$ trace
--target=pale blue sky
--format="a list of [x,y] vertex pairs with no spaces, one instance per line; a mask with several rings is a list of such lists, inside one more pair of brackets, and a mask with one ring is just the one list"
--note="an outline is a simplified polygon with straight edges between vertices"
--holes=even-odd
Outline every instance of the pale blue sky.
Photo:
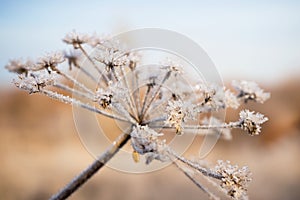
[[0,76],[1,84],[8,83],[12,76],[2,69],[9,59],[23,57],[36,57],[50,51],[64,48],[61,38],[68,32],[75,29],[79,32],[115,33],[138,28],[153,27],[173,30],[189,37],[203,47],[215,63],[224,79],[235,78],[251,79],[275,83],[278,77],[283,77],[300,72],[300,1],[294,1],[242,1],[210,1],[206,3],[199,1],[149,1],[152,3],[141,3],[144,1],[79,1],[75,0],[61,1],[56,0],[44,2],[35,0],[25,1],[1,1],[0,12]]

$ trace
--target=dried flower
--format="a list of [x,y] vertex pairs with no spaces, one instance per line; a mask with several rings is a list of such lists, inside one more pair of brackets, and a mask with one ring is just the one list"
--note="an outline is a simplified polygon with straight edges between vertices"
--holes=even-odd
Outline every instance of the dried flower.
[[134,150],[138,153],[142,155],[146,154],[146,164],[148,164],[154,159],[162,161],[164,161],[168,160],[168,156],[167,156],[165,151],[166,147],[165,141],[163,139],[162,141],[158,139],[158,138],[162,136],[163,134],[157,132],[147,126],[142,126],[139,125],[135,126],[130,134],[132,139],[131,140],[131,144]]
[[110,72],[109,71],[116,67],[123,66],[128,66],[130,62],[130,60],[128,54],[122,51],[120,51],[113,49],[107,49],[104,51],[101,49],[95,58],[95,59],[101,63],[105,64],[106,68],[106,71]]
[[53,85],[55,79],[54,75],[46,74],[31,74],[30,76],[26,76],[23,74],[19,75],[19,80],[14,80],[15,85],[19,88],[29,91],[30,95],[32,93],[40,92],[42,88],[46,87],[47,86]]
[[251,177],[251,174],[247,167],[238,168],[238,166],[236,165],[232,165],[231,166],[230,161],[223,162],[225,161],[219,160],[217,165],[216,165],[214,170],[219,174],[222,176],[221,182],[220,186],[225,190],[228,195],[237,200],[247,200],[248,198],[246,192],[247,192],[247,188],[251,180],[250,175]]
[[198,107],[197,105],[197,111],[203,113],[214,111],[219,111],[217,110],[222,109],[229,108],[230,107],[235,109],[239,107],[240,104],[234,94],[229,91],[231,90],[225,90],[225,88],[214,84],[208,84],[200,83],[196,85],[196,90],[198,91],[199,95],[199,99],[201,103]]
[[106,91],[101,88],[98,88],[96,94],[96,101],[98,101],[99,105],[105,109],[106,108],[111,105],[113,96],[113,93],[110,91]]
[[11,60],[5,67],[9,72],[11,72],[19,74],[26,74],[27,76],[28,72],[29,70],[30,72],[32,65],[33,67],[33,62],[29,60],[25,61],[27,62],[22,62],[22,60],[18,59],[13,59],[15,60]]
[[65,44],[69,44],[73,45],[74,48],[77,49],[83,44],[88,43],[90,40],[90,36],[86,34],[81,34],[77,33],[74,31],[69,33],[63,38],[63,42],[67,43]]
[[128,55],[129,64],[129,68],[132,70],[133,70],[137,67],[136,66],[140,60],[141,59],[141,55],[136,52],[130,52]]
[[166,112],[168,115],[168,117],[166,121],[165,120],[165,124],[170,126],[175,127],[177,135],[178,134],[182,134],[182,124],[184,120],[185,114],[183,106],[183,102],[179,100],[175,100],[177,101],[168,101],[168,104],[166,108]]
[[249,81],[233,81],[232,84],[233,86],[239,93],[237,97],[243,100],[244,100],[245,103],[250,100],[255,101],[260,103],[264,103],[266,100],[270,98],[270,93],[267,93],[262,90],[255,82]]
[[69,69],[70,70],[72,70],[72,66],[77,67],[79,67],[79,63],[81,58],[82,58],[82,53],[76,50],[71,50],[68,52],[65,51],[64,54],[64,58],[68,61]]
[[[211,198],[217,199],[217,197],[196,180],[196,175],[200,173],[205,177],[221,181],[221,186],[228,195],[236,199],[246,199],[246,188],[250,180],[248,168],[240,169],[227,163],[220,161],[213,172],[198,162],[193,162],[178,154],[163,138],[164,134],[169,134],[168,128],[178,134],[195,134],[199,135],[214,134],[221,134],[223,139],[231,139],[230,129],[237,128],[247,131],[251,135],[259,135],[262,123],[268,120],[262,114],[244,110],[240,112],[240,117],[238,121],[226,123],[212,117],[208,119],[200,120],[210,112],[216,112],[228,108],[238,109],[241,100],[245,102],[250,100],[262,103],[271,95],[259,88],[256,83],[243,81],[233,83],[238,92],[237,96],[223,87],[212,83],[187,84],[187,80],[191,81],[195,80],[192,74],[186,73],[185,68],[170,59],[165,63],[148,67],[143,66],[141,56],[128,50],[117,41],[110,38],[102,38],[95,35],[91,37],[87,35],[71,32],[62,40],[66,43],[73,45],[73,51],[62,53],[54,53],[46,55],[34,63],[28,61],[24,63],[19,60],[13,60],[5,67],[10,71],[20,74],[19,79],[15,81],[16,86],[32,93],[40,93],[56,100],[79,107],[115,120],[123,122],[128,125],[126,130],[94,164],[103,166],[129,139],[133,150],[132,158],[137,163],[142,155],[146,160],[146,164],[150,164],[154,160],[163,162],[170,161]],[[77,80],[71,70],[83,71],[84,78],[89,78],[97,88],[92,88],[81,79]],[[92,57],[82,44],[87,44],[91,47],[95,47]],[[60,65],[67,59],[69,66],[69,70],[60,70]],[[79,176],[75,180],[79,179],[95,169],[94,165]],[[76,188],[68,188],[75,184],[70,184],[63,191],[75,191]],[[89,72],[87,66],[92,66],[97,71]],[[85,58],[86,62],[79,63],[80,57]]]
[[175,62],[169,58],[167,58],[165,62],[162,63],[162,65],[161,69],[163,69],[167,70],[167,72],[166,79],[168,79],[172,73],[176,78],[177,75],[182,74],[183,74],[183,65],[179,63]]
[[268,118],[263,115],[259,113],[254,113],[254,111],[244,110],[242,110],[239,115],[240,115],[240,119],[239,123],[242,129],[246,130],[250,135],[259,135],[261,130],[261,126],[260,125],[268,120]]
[[65,61],[65,59],[62,53],[60,52],[53,52],[55,53],[50,53],[45,56],[40,58],[35,66],[35,71],[43,69],[46,69],[50,74],[53,70],[54,71],[58,72],[57,66]]

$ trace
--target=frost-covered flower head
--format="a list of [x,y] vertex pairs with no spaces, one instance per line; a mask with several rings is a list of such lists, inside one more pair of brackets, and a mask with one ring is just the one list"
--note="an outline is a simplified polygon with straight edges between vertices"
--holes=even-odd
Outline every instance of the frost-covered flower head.
[[28,60],[24,62],[20,59],[14,59],[10,61],[5,67],[9,72],[11,72],[19,74],[27,74],[30,70],[33,64],[34,63],[30,60]]
[[81,45],[89,42],[91,37],[90,36],[86,34],[82,34],[78,33],[75,31],[69,33],[63,38],[63,42],[67,43],[65,44],[69,44],[73,45],[74,49],[77,49],[81,47]]
[[[234,128],[244,130],[251,135],[258,135],[261,130],[261,125],[268,119],[261,114],[246,110],[240,112],[240,118],[232,122],[224,122],[212,116],[211,112],[216,113],[228,108],[238,109],[241,103],[246,103],[250,100],[262,103],[270,96],[252,82],[233,82],[238,93],[233,92],[223,86],[199,81],[182,65],[170,60],[161,64],[145,67],[143,63],[143,56],[120,45],[120,41],[106,38],[93,37],[83,34],[72,32],[63,39],[64,42],[73,46],[73,51],[64,54],[60,53],[53,53],[31,62],[12,61],[5,67],[12,72],[21,74],[15,82],[16,86],[31,93],[40,93],[52,98],[87,110],[125,124],[124,133],[130,140],[134,161],[138,161],[139,156],[145,156],[146,164],[150,164],[155,160],[159,162],[172,162],[201,189],[212,198],[216,199],[214,195],[199,182],[193,175],[199,173],[208,178],[219,182],[222,188],[226,190],[228,195],[237,199],[242,199],[245,195],[249,172],[245,168],[239,169],[235,166],[220,162],[216,170],[209,169],[200,162],[195,162],[185,158],[172,148],[165,136],[182,137],[177,135],[189,134],[218,136],[220,133],[223,139],[231,139],[230,130]],[[81,72],[83,79],[75,79],[74,72]],[[93,54],[88,53],[86,47],[94,49]],[[84,58],[86,62],[78,62],[79,57]],[[94,87],[87,83],[92,82]],[[113,146],[120,143],[114,142]]]
[[168,104],[166,108],[166,112],[169,113],[168,116],[167,120],[165,121],[166,125],[167,125],[175,127],[177,135],[182,133],[182,125],[184,120],[185,114],[183,106],[183,102],[179,100],[176,101],[168,101]]
[[15,80],[14,82],[17,87],[21,89],[27,90],[30,94],[40,92],[44,87],[53,85],[55,80],[55,76],[52,74],[48,74],[44,73],[42,74],[30,74],[30,76],[27,76],[23,74],[21,75],[19,75],[19,79]]
[[117,51],[114,49],[108,49],[104,51],[101,50],[95,59],[99,62],[104,64],[107,71],[111,70],[116,67],[123,66],[125,66],[129,64],[130,60],[128,57],[128,56],[129,55],[122,51]]
[[240,105],[240,104],[236,96],[230,90],[215,84],[199,83],[198,83],[195,88],[198,95],[199,100],[200,100],[202,105],[198,106],[198,111],[204,113],[221,110],[226,108],[230,108],[237,109]]
[[65,51],[64,54],[64,58],[68,61],[69,69],[70,70],[72,70],[72,66],[77,67],[77,68],[80,67],[80,61],[83,56],[81,52],[77,50],[68,50],[70,51]]
[[50,73],[52,71],[57,71],[57,66],[65,61],[65,60],[64,56],[62,52],[56,52],[52,53],[49,53],[45,56],[39,58],[35,66],[34,72],[35,71],[39,71],[37,70],[45,69]]
[[243,100],[247,103],[247,101],[251,100],[254,101],[261,103],[263,103],[268,99],[270,98],[270,93],[264,92],[257,84],[257,83],[250,81],[233,81],[232,83],[233,87],[240,93],[236,96],[239,98]]
[[231,165],[229,161],[224,162],[226,161],[219,160],[217,166],[216,164],[215,169],[216,173],[220,174],[222,177],[220,185],[225,191],[226,193],[234,199],[239,200],[247,200],[248,198],[246,191],[247,193],[247,188],[251,180],[251,174],[247,166],[240,168],[236,165]]
[[254,111],[244,110],[243,109],[240,113],[240,124],[241,128],[248,132],[248,134],[253,135],[259,135],[261,131],[261,126],[259,126],[268,120],[268,118],[263,115],[259,113],[254,113]]
[[169,158],[166,154],[166,150],[167,146],[165,140],[159,140],[159,136],[160,137],[164,135],[162,133],[158,133],[152,129],[151,129],[147,126],[143,126],[137,125],[137,126],[133,128],[132,132],[130,134],[132,139],[131,140],[131,144],[134,150],[138,153],[142,155],[146,154],[146,163],[149,163],[148,164],[154,159],[162,161],[166,161],[170,159]]
[[164,69],[168,70],[166,71],[172,72],[176,75],[178,74],[182,74],[183,72],[183,68],[184,68],[182,64],[174,61],[169,58],[168,58],[163,62],[161,63],[162,67],[160,68]]

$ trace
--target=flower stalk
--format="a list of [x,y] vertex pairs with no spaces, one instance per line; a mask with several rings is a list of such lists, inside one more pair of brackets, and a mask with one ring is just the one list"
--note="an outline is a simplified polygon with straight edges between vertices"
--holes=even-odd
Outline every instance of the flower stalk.
[[52,196],[49,200],[63,200],[67,198],[71,195],[81,186],[87,181],[109,161],[119,150],[121,148],[127,143],[130,138],[130,135],[124,133],[119,136],[112,144],[112,145],[108,147],[104,153],[98,158],[88,167],[84,170],[69,183],[61,190],[56,194]]

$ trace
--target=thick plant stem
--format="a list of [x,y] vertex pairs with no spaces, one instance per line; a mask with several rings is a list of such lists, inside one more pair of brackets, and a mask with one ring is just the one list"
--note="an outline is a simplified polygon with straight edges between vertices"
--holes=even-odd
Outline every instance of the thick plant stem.
[[81,186],[88,180],[99,170],[118,152],[120,148],[124,146],[130,138],[130,135],[128,134],[123,133],[123,134],[119,136],[105,152],[96,160],[69,183],[60,191],[56,194],[52,196],[49,200],[63,200],[67,198],[71,195]]

